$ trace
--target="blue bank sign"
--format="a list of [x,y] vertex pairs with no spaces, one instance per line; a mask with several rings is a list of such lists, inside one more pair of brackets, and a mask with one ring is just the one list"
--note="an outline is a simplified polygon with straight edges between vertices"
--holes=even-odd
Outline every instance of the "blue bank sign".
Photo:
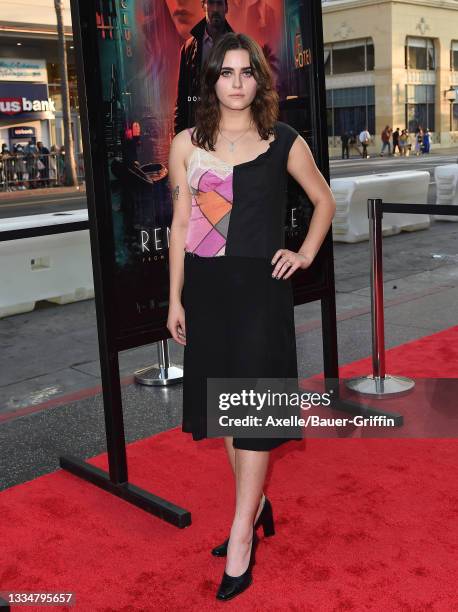
[[0,120],[11,122],[12,119],[54,119],[54,114],[56,110],[54,101],[48,95],[48,88],[46,84],[12,83],[3,83],[0,88]]

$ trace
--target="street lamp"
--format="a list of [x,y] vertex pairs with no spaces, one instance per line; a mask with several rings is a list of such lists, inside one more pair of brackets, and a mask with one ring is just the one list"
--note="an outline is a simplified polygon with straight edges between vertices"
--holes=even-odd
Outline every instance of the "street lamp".
[[445,95],[446,99],[450,102],[450,132],[454,131],[453,130],[453,105],[456,100],[457,96],[457,92],[455,87],[451,85],[449,89],[445,91]]

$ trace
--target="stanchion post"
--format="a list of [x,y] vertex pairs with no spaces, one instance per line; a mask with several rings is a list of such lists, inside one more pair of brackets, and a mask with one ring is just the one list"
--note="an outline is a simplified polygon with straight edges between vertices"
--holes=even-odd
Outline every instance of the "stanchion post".
[[357,393],[371,395],[380,399],[392,397],[408,392],[414,387],[415,383],[412,379],[406,377],[387,375],[385,369],[384,305],[383,276],[382,228],[383,210],[383,203],[381,199],[368,199],[367,205],[368,209],[370,253],[371,264],[370,271],[371,299],[372,349],[373,374],[349,379],[345,383],[348,388]]
[[183,369],[175,365],[171,365],[169,357],[168,343],[168,339],[157,341],[158,363],[152,366],[148,366],[136,371],[134,377],[135,383],[151,386],[166,386],[182,382],[183,378]]
[[373,363],[373,373],[376,378],[385,378],[385,349],[384,326],[384,300],[383,277],[382,229],[382,223],[383,215],[381,199],[369,199],[367,204],[368,208],[369,226],[369,240],[370,246],[371,268],[370,281],[371,279],[371,316],[372,325]]

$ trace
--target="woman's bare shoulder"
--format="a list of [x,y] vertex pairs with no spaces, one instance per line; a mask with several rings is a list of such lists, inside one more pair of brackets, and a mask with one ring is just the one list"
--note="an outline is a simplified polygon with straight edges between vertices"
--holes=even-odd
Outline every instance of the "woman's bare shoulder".
[[182,158],[186,158],[190,148],[191,142],[191,138],[190,133],[188,127],[176,134],[173,138],[171,142],[170,149],[170,153],[174,155]]

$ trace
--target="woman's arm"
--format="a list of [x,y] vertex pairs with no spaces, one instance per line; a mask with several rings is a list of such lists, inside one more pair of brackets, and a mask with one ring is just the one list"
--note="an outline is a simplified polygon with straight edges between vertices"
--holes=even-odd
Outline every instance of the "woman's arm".
[[[283,278],[287,279],[299,268],[306,268],[310,266],[319,250],[328,232],[335,214],[336,204],[332,192],[323,176],[317,167],[309,147],[303,137],[298,135],[289,152],[287,167],[287,171],[299,184],[303,188],[314,207],[314,210],[307,235],[297,254],[284,248],[276,252],[272,260],[272,264],[277,264],[271,275],[279,279],[286,270],[287,272]],[[286,261],[292,265],[287,266]]]
[[191,196],[187,179],[185,160],[189,139],[185,129],[175,136],[172,141],[169,152],[169,182],[172,194],[173,215],[170,232],[169,255],[169,310],[167,326],[174,339],[181,344],[185,344],[185,330],[184,311],[181,301],[181,296],[184,280],[184,248],[191,210]]

